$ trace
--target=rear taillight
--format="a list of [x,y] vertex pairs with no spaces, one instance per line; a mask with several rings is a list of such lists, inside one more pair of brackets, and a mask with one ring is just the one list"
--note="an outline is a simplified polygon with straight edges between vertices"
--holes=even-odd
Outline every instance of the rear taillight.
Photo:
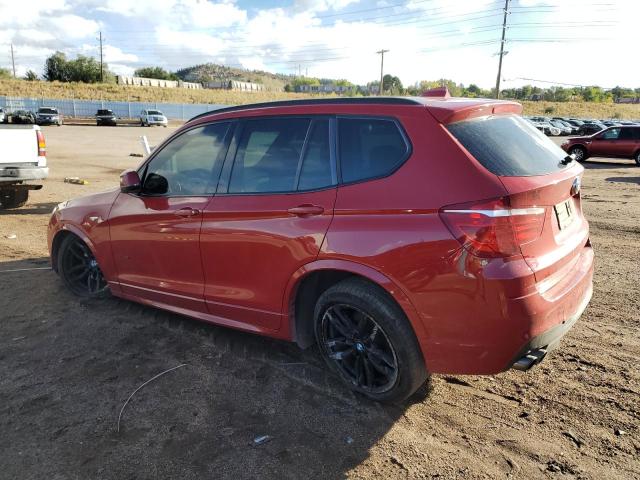
[[439,213],[442,220],[459,242],[470,252],[479,257],[509,257],[521,253],[520,246],[533,242],[540,237],[543,228],[546,208],[534,206],[526,208],[511,208],[509,198],[505,197],[493,200],[446,206],[441,209]]
[[38,156],[45,156],[46,154],[46,145],[44,136],[42,132],[43,131],[38,130],[36,131],[38,150]]

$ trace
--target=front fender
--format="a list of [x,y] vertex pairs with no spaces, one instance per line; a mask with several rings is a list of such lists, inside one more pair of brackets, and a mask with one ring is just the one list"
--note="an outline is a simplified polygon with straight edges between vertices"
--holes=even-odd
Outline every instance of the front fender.
[[289,331],[282,332],[284,338],[295,340],[296,331],[295,324],[295,317],[292,313],[298,288],[304,278],[313,272],[324,270],[337,270],[361,276],[382,287],[400,306],[411,324],[424,356],[424,347],[426,339],[426,331],[417,311],[401,287],[377,270],[366,265],[351,261],[334,259],[323,259],[306,264],[293,274],[285,290],[283,301],[284,322],[283,327]]

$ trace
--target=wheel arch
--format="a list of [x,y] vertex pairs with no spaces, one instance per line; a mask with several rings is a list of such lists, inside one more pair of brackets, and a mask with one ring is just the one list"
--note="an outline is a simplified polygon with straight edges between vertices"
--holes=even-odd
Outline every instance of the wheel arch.
[[327,260],[313,262],[302,267],[292,276],[285,291],[283,306],[285,326],[288,330],[288,337],[302,348],[308,347],[315,342],[313,326],[313,309],[318,298],[324,291],[340,281],[353,277],[360,277],[382,289],[404,312],[412,327],[424,356],[423,345],[426,333],[418,314],[406,293],[393,281],[377,270],[365,265],[345,260]]
[[88,247],[91,251],[93,255],[97,258],[95,246],[89,237],[79,228],[72,224],[66,224],[57,232],[56,232],[52,240],[50,258],[51,256],[51,265],[53,270],[57,272],[57,257],[60,246],[63,240],[70,235],[73,235],[81,239]]

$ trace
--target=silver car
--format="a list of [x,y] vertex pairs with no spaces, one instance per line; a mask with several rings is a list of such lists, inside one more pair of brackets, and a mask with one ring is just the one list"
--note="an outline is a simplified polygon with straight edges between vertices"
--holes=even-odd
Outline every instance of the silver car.
[[162,112],[158,110],[149,109],[145,109],[141,111],[140,118],[140,122],[141,126],[145,126],[160,125],[167,127],[168,123],[168,119],[166,117]]

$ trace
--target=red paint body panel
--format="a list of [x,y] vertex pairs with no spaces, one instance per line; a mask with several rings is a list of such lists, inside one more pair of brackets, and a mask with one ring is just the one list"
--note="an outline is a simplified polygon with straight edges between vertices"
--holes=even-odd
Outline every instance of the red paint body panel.
[[[282,299],[285,288],[292,275],[303,266],[315,260],[332,218],[336,194],[336,187],[316,192],[274,195],[234,195],[214,197],[205,209],[201,242],[202,259],[206,280],[204,296],[210,313],[277,330],[282,326]],[[296,216],[287,211],[301,205],[317,205],[324,210],[322,214],[305,217]]]
[[[397,119],[411,143],[411,155],[401,167],[387,177],[310,192],[288,194],[216,195],[197,197],[154,198],[114,192],[79,199],[53,214],[49,228],[50,249],[55,235],[66,229],[84,238],[92,249],[115,295],[177,312],[213,323],[295,341],[294,301],[301,281],[312,272],[336,270],[361,276],[383,287],[404,311],[418,339],[428,370],[434,373],[489,374],[509,368],[518,353],[531,339],[563,323],[588,300],[592,284],[593,252],[588,241],[588,225],[582,214],[579,194],[571,196],[572,181],[582,176],[582,168],[576,164],[554,174],[531,177],[499,177],[486,170],[442,125],[483,115],[514,114],[522,109],[517,103],[479,99],[450,99],[431,97],[416,105],[323,103],[252,108],[205,115],[186,124],[184,128],[219,120],[278,115],[372,115]],[[522,253],[505,258],[480,258],[470,253],[452,234],[438,213],[443,206],[509,196],[512,208],[545,207],[545,223],[538,241],[522,246]],[[554,206],[568,200],[576,213],[573,223],[561,231],[554,224]],[[289,209],[312,205],[319,207],[314,215],[297,215]],[[188,219],[175,215],[182,207],[199,211]],[[101,222],[87,220],[97,216]]]

